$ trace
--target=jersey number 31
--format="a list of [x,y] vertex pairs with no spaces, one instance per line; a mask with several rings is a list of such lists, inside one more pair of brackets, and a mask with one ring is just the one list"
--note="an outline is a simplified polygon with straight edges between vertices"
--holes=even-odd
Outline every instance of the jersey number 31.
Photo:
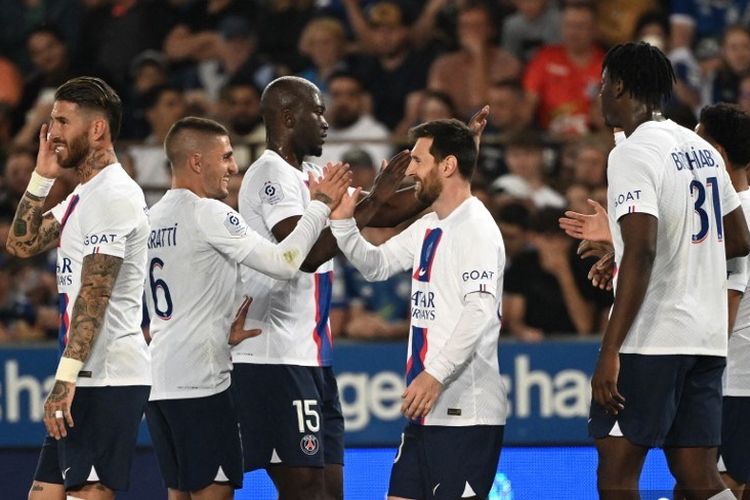
[[723,225],[720,200],[718,183],[716,177],[707,177],[705,184],[698,180],[693,180],[690,185],[690,192],[694,199],[694,209],[699,218],[700,224],[697,233],[692,234],[691,243],[700,243],[704,241],[708,234],[710,229],[710,218],[706,208],[705,209],[707,187],[710,191],[712,210],[716,225],[718,239],[721,243],[723,239]]

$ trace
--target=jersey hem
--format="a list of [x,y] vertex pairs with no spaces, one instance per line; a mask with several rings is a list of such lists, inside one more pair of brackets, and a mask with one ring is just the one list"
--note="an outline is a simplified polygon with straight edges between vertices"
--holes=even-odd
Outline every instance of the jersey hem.
[[175,391],[162,391],[154,392],[153,387],[148,401],[172,400],[181,399],[192,399],[208,397],[221,393],[229,389],[231,382],[230,378],[216,387],[209,389]]
[[112,379],[83,379],[79,378],[76,382],[76,387],[94,387],[117,386],[152,386],[152,382],[150,379],[134,378],[126,378],[114,380]]
[[726,358],[727,354],[727,349],[678,349],[674,347],[651,347],[649,348],[621,348],[619,352],[621,354],[657,355],[688,355],[711,356],[723,357]]

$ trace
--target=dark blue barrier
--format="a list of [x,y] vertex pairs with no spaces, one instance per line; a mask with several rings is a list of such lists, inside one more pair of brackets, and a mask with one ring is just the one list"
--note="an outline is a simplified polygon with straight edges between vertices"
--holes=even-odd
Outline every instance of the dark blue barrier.
[[[596,358],[598,340],[549,341],[534,345],[504,342],[500,351],[500,367],[509,396],[511,411],[506,428],[505,445],[587,444],[586,425],[590,395],[589,381]],[[346,446],[397,446],[404,422],[399,413],[401,395],[404,389],[403,375],[406,347],[405,342],[391,343],[349,343],[339,342],[334,351],[336,369],[347,429]],[[54,346],[38,347],[4,347],[0,349],[0,447],[38,447],[42,441],[45,429],[41,423],[44,397],[52,384],[58,351]],[[146,426],[142,425],[139,443],[149,444]]]

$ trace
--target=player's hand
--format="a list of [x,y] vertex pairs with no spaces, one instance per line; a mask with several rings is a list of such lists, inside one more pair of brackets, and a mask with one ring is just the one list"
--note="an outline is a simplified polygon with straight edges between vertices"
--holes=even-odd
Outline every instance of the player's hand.
[[330,215],[330,219],[333,220],[347,219],[354,216],[354,212],[362,190],[362,187],[357,187],[351,194],[347,191],[343,196],[340,202],[332,211]]
[[249,309],[253,299],[250,297],[245,297],[234,318],[231,325],[228,341],[229,345],[234,346],[249,338],[253,338],[259,336],[263,331],[259,329],[244,330],[244,325]]
[[605,290],[612,290],[613,286],[614,270],[614,252],[609,252],[600,258],[591,268],[588,274],[588,278],[592,283],[593,286]]
[[324,203],[332,210],[338,205],[342,197],[351,183],[352,176],[349,165],[339,162],[334,164],[329,162],[323,170],[323,176],[319,179],[315,179],[312,173],[308,171],[308,185],[310,192],[311,199],[320,201]]
[[41,126],[39,134],[39,147],[35,169],[38,174],[46,178],[56,178],[62,173],[62,169],[58,162],[57,154],[55,148],[60,146],[48,140],[48,135],[49,125],[46,123]]
[[380,170],[377,175],[369,192],[369,196],[373,198],[378,202],[383,203],[391,197],[399,187],[405,176],[406,169],[411,161],[410,150],[403,150],[397,154],[388,161],[383,161]]
[[474,135],[475,144],[478,150],[483,132],[487,124],[487,120],[490,110],[489,105],[485,105],[478,112],[473,115],[467,124]]
[[609,228],[607,212],[605,208],[591,198],[586,201],[594,208],[595,213],[591,215],[587,215],[572,211],[565,211],[565,217],[559,218],[559,226],[570,236],[577,239],[585,239],[597,242],[611,242],[612,238]]
[[584,240],[578,245],[577,254],[581,259],[585,259],[589,257],[595,257],[599,258],[614,252],[614,248],[612,244],[608,242],[596,242],[589,240]]
[[617,386],[619,375],[620,364],[618,352],[609,350],[601,350],[591,383],[592,389],[592,395],[595,401],[604,408],[607,413],[616,415],[624,409],[625,398],[619,392]]
[[403,402],[401,409],[402,414],[408,418],[413,420],[427,415],[432,409],[442,389],[442,384],[426,371],[422,371],[411,383],[402,395]]
[[75,383],[65,382],[55,379],[55,383],[44,404],[44,423],[49,435],[58,440],[67,436],[66,423],[68,427],[74,427],[74,423],[71,412],[71,409],[76,387]]

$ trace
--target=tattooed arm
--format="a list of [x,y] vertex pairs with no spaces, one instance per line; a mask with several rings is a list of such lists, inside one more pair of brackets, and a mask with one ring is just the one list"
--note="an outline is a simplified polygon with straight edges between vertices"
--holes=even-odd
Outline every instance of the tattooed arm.
[[[118,273],[123,262],[122,258],[105,254],[92,254],[84,257],[82,265],[81,287],[73,307],[68,344],[62,357],[84,363],[88,358],[94,343],[101,330],[107,308]],[[66,436],[65,422],[72,428],[74,424],[70,411],[76,387],[75,383],[57,379],[44,405],[44,422],[51,436],[57,439]]]
[[6,244],[7,251],[12,255],[23,258],[27,258],[50,249],[58,244],[60,232],[60,225],[51,213],[43,216],[43,206],[45,198],[33,195],[27,191],[23,196],[18,206]]

